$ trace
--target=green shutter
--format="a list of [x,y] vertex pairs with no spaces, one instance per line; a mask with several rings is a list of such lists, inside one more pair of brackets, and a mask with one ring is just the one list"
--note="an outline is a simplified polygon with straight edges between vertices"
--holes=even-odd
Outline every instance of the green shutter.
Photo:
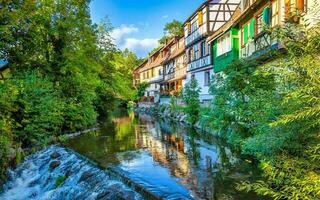
[[271,8],[268,7],[264,8],[263,13],[263,20],[266,25],[270,25],[270,9]]
[[255,19],[253,18],[251,18],[250,23],[250,38],[254,38],[255,32],[254,27],[255,29]]
[[246,24],[243,29],[243,40],[244,44],[247,44],[248,40],[248,24]]

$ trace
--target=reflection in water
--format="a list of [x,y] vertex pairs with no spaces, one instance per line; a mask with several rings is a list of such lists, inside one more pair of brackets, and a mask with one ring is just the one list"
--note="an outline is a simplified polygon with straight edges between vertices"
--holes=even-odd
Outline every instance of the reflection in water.
[[156,121],[151,117],[147,115],[143,115],[135,116],[133,112],[117,111],[103,124],[99,132],[83,135],[70,141],[66,145],[80,153],[99,163],[102,167],[114,167],[125,172],[129,179],[144,186],[149,191],[162,197],[169,199],[173,199],[177,198],[188,199],[259,199],[253,195],[237,192],[234,188],[236,182],[252,177],[255,172],[249,164],[242,161],[239,156],[220,140],[197,132],[195,130],[172,124],[162,121]]

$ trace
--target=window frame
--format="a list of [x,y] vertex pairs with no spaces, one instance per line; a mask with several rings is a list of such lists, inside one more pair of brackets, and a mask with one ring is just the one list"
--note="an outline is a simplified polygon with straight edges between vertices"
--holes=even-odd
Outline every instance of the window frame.
[[210,80],[211,82],[210,77],[210,71],[205,71],[204,74],[204,86],[209,86],[210,84]]
[[[271,10],[271,27],[275,27],[279,25],[280,21],[279,19],[280,19],[279,13],[280,9],[279,11],[280,5],[280,1],[278,0],[273,0],[273,2],[272,0],[270,4]],[[276,5],[276,13],[274,10],[274,5]]]
[[219,38],[218,37],[217,44],[217,57],[229,52],[232,50],[231,37],[232,39],[231,34],[231,32],[229,31],[223,35]]

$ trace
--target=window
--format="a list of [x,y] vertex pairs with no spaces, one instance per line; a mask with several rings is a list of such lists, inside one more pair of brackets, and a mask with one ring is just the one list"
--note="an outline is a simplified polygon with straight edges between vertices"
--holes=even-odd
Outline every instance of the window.
[[151,69],[151,77],[154,77],[154,73],[155,69],[153,69],[155,68]]
[[159,69],[159,75],[162,75],[162,69]]
[[241,30],[241,45],[243,46],[247,44],[248,43],[249,35],[250,35],[249,30],[249,24],[246,24],[246,26],[245,24]]
[[263,17],[263,13],[260,13],[256,18],[256,30],[255,28],[256,32],[256,36],[257,35],[263,31],[263,21],[264,23]]
[[191,23],[189,21],[187,24],[188,35],[192,34],[191,33]]
[[231,51],[231,41],[230,32],[228,32],[217,40],[217,56],[219,56],[230,51]]
[[204,75],[205,75],[204,79],[205,77],[204,86],[209,86],[210,84],[210,71],[206,71]]
[[199,45],[200,44],[196,44],[195,46],[194,44],[194,54],[195,60],[199,59],[200,58]]
[[189,60],[190,62],[194,60],[194,52],[193,48],[195,47],[191,47],[189,50]]
[[279,4],[278,0],[276,0],[272,2],[272,12],[271,10],[272,14],[271,25],[273,27],[279,24]]
[[201,55],[203,58],[206,54],[206,42],[204,41],[202,42],[201,43]]
[[191,28],[191,33],[195,32],[198,28],[197,23],[197,21],[196,21],[192,23]]
[[305,0],[286,0],[285,3],[285,18],[287,19],[292,15],[298,14],[305,11],[306,5],[305,5],[307,1]]

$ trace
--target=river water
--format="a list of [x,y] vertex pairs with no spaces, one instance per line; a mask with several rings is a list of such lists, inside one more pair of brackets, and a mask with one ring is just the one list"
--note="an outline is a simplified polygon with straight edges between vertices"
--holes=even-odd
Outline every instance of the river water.
[[255,178],[258,174],[255,165],[245,158],[241,158],[239,154],[231,149],[225,142],[207,134],[198,132],[190,128],[153,118],[147,115],[137,114],[123,110],[118,110],[111,115],[101,126],[99,131],[97,131],[82,135],[68,141],[65,146],[94,161],[101,167],[112,171],[117,174],[121,174],[122,180],[141,186],[148,192],[155,196],[166,199],[208,199],[212,200],[221,199],[226,200],[237,199],[241,200],[262,199],[252,194],[240,192],[235,189],[236,184],[243,180],[249,180]]

